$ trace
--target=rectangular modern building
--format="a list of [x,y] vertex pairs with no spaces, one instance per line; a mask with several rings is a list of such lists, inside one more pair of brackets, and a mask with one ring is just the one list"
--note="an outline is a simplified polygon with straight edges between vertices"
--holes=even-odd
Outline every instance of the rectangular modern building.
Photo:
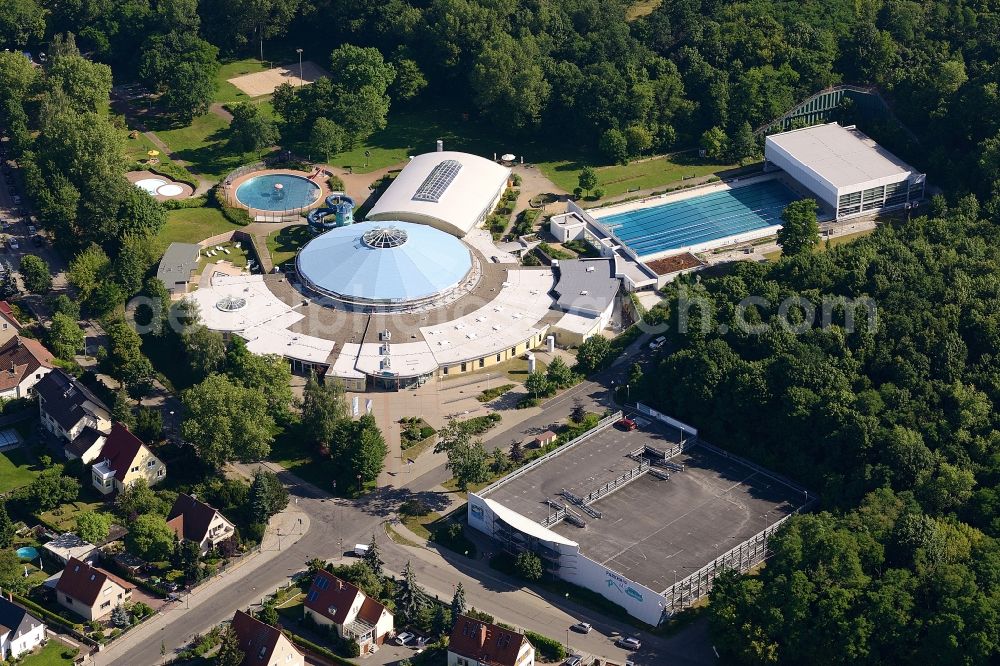
[[853,126],[843,127],[836,123],[829,123],[766,136],[765,151],[766,167],[778,167],[800,185],[807,189],[839,219],[896,209],[923,198],[926,176],[891,153]]

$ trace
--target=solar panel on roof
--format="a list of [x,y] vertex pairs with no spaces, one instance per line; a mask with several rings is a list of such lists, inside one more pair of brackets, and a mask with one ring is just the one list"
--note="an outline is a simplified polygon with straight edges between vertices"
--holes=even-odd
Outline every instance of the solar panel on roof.
[[462,168],[462,164],[456,160],[444,160],[435,166],[418,188],[413,196],[413,200],[437,203]]

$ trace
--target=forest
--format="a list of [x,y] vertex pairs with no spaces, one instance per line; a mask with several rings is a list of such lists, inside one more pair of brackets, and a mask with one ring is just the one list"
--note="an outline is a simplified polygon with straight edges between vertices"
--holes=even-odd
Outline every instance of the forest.
[[[714,643],[729,664],[988,664],[1000,660],[1000,355],[1000,0],[669,0],[631,21],[628,6],[616,0],[70,0],[49,5],[38,0],[9,0],[0,5],[0,46],[49,51],[51,64],[42,75],[0,56],[0,121],[10,127],[31,179],[52,184],[38,206],[74,252],[96,243],[106,255],[89,306],[100,311],[142,289],[144,237],[163,224],[163,212],[127,187],[107,185],[120,175],[120,129],[102,113],[112,82],[140,80],[175,95],[170,104],[180,118],[204,111],[207,83],[223,58],[306,49],[332,70],[332,79],[314,87],[276,92],[274,103],[283,137],[325,136],[331,144],[354,141],[391,121],[390,108],[460,109],[526,141],[574,142],[613,163],[631,155],[695,147],[707,135],[732,147],[806,96],[839,82],[877,87],[911,138],[903,155],[943,191],[918,218],[888,221],[869,237],[815,254],[805,253],[766,265],[739,263],[723,276],[684,280],[668,290],[669,356],[642,380],[659,408],[701,428],[706,439],[789,475],[819,493],[820,511],[794,519],[772,543],[774,553],[759,574],[721,578],[712,594],[709,613]],[[792,295],[816,304],[825,297],[868,298],[877,305],[877,318],[791,332],[779,324],[775,310],[750,310],[767,332],[749,335],[734,325],[740,301],[753,294],[777,303]],[[697,297],[712,325],[680,335],[676,326],[679,299]],[[54,35],[76,33],[73,49]],[[861,127],[878,139],[880,127]],[[100,207],[87,193],[100,190]]]

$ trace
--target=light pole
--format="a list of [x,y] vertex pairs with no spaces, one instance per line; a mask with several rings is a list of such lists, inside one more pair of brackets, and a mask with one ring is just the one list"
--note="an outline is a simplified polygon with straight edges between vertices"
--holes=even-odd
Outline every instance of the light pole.
[[300,82],[300,87],[304,84],[303,76],[302,61],[302,57],[303,49],[301,48],[297,48],[296,51],[299,57]]

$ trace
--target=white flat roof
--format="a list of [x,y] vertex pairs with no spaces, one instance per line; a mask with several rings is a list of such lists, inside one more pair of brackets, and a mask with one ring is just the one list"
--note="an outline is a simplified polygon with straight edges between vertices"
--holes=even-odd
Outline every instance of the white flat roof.
[[918,171],[882,147],[854,127],[843,127],[836,123],[830,123],[766,136],[766,144],[777,148],[804,168],[812,172],[838,190],[880,179],[904,178]]
[[[201,322],[210,329],[221,331],[241,331],[271,322],[280,321],[280,326],[287,327],[304,317],[278,298],[267,288],[262,275],[241,275],[237,276],[219,275],[212,279],[210,287],[196,290],[186,297],[198,304]],[[232,311],[221,311],[216,305],[223,299],[228,297],[247,300],[245,307]]]
[[547,293],[553,288],[554,276],[551,269],[521,269],[507,270],[507,278],[496,297],[479,309],[447,323],[420,328],[421,332],[438,365],[449,365],[486,356],[516,345],[542,331],[545,325],[539,324],[553,306],[553,299]]
[[[457,236],[463,236],[476,226],[484,209],[490,205],[500,190],[505,186],[510,173],[509,169],[479,156],[455,151],[441,151],[414,156],[380,197],[367,215],[367,220],[438,221],[436,226]],[[460,166],[449,180],[447,173],[442,173],[436,188],[431,188],[429,197],[414,198],[431,175],[444,162],[454,162]]]

